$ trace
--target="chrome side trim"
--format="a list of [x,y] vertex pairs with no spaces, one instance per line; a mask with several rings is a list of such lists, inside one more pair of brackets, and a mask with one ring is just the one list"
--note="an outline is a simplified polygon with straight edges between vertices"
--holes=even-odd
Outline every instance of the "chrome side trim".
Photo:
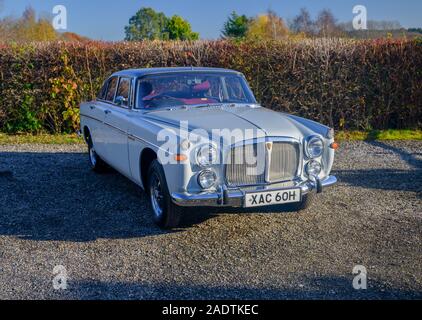
[[[80,114],[80,115],[91,119],[99,122],[115,129],[118,130],[127,135],[128,139],[133,140],[137,140],[144,143],[156,148],[157,149],[165,150],[161,147],[150,142],[135,135],[131,134],[128,133],[114,126],[109,124],[90,116],[84,114]],[[172,155],[173,155],[173,153],[169,153]]]
[[87,118],[97,121],[101,123],[102,123],[104,122],[100,120],[91,116],[81,113],[80,112],[80,116],[86,117]]
[[107,126],[112,128],[126,135],[127,135],[127,132],[117,127],[106,122],[104,122],[105,126],[106,124]]
[[157,149],[162,150],[165,152],[167,152],[171,155],[173,155],[175,154],[171,152],[162,148],[163,147],[154,144],[144,139],[132,134],[128,134],[128,139],[134,141],[132,140],[137,140],[144,143],[149,145]]
[[127,132],[117,127],[106,122],[100,120],[91,116],[86,115],[84,114],[80,114],[80,116],[83,116],[96,121],[108,126],[119,131],[120,132],[125,133],[123,134],[127,134]]

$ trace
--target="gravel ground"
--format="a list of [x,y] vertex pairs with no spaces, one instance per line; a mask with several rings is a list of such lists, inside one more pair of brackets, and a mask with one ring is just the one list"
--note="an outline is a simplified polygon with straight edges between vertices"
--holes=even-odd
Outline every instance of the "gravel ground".
[[[243,211],[238,209],[191,209],[186,215],[181,229],[170,232],[161,231],[151,221],[145,194],[136,186],[115,172],[99,175],[90,171],[84,146],[50,146],[34,145],[0,146],[0,299],[279,299],[323,298],[328,299],[409,299],[422,298],[422,142],[355,142],[343,144],[336,158],[334,174],[338,176],[339,184],[320,195],[311,208],[301,213],[291,212],[280,206]],[[368,275],[367,290],[355,290],[352,286],[354,265],[365,265]],[[53,290],[53,267],[63,264],[69,277],[66,290]]]

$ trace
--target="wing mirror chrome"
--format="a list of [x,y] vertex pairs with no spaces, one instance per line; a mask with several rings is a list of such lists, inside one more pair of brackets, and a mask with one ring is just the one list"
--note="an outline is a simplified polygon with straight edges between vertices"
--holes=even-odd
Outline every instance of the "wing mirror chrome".
[[115,104],[117,104],[119,106],[123,105],[127,105],[128,99],[129,98],[125,98],[122,96],[117,96],[115,99]]

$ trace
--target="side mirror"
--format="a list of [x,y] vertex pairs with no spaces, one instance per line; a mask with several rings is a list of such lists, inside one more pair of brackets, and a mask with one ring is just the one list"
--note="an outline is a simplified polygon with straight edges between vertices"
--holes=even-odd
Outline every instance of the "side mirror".
[[124,96],[117,96],[115,99],[115,104],[117,104],[118,106],[125,105],[126,107],[128,100],[129,99],[122,97]]

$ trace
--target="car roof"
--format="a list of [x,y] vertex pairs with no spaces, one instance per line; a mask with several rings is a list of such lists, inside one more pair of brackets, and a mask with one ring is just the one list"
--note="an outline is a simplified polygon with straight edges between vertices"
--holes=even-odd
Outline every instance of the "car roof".
[[197,67],[166,67],[162,68],[152,68],[132,69],[128,69],[116,72],[111,76],[119,76],[140,77],[146,75],[153,74],[172,73],[193,71],[194,72],[220,72],[235,73],[240,74],[240,72],[233,70],[221,68]]

